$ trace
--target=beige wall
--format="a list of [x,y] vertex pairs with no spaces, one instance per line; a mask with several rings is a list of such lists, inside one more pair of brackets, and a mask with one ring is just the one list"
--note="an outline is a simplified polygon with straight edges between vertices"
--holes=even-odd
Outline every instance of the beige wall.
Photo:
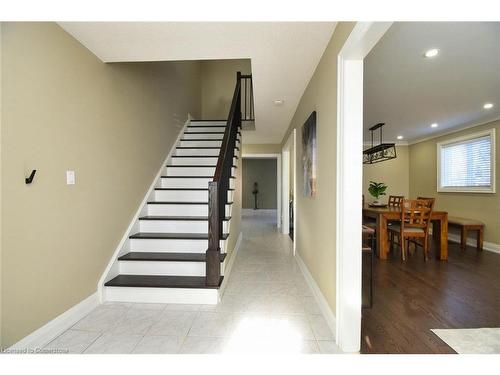
[[242,74],[251,74],[251,64],[249,59],[235,59],[233,60],[206,60],[201,62],[202,80],[202,108],[201,115],[203,119],[227,119],[236,83],[236,72],[240,70]]
[[[243,148],[242,146],[243,154],[243,155],[250,154],[281,154],[282,146],[281,144],[249,144],[243,143]],[[244,143],[244,138],[243,141]]]
[[[410,172],[410,197],[415,198],[421,196],[436,197],[436,209],[448,211],[450,215],[466,217],[483,221],[485,225],[485,241],[500,244],[500,233],[498,229],[500,221],[500,198],[499,193],[493,194],[463,193],[437,193],[437,143],[479,131],[495,128],[498,135],[500,129],[500,120],[484,125],[415,144],[410,146],[409,168]],[[497,135],[496,142],[497,188],[498,190],[498,167],[500,163],[500,136]]]
[[265,209],[277,209],[277,159],[253,159],[245,158],[242,163],[243,183],[242,191],[243,193],[242,208],[254,208],[254,201],[253,188],[254,182],[258,182],[258,208]]
[[[194,62],[104,64],[54,23],[7,23],[2,25],[2,62],[1,165],[2,233],[8,234],[2,237],[2,346],[9,346],[92,294],[96,291],[97,283],[154,177],[172,146],[189,113],[200,117],[201,111],[200,63]],[[69,169],[76,171],[76,186],[65,185],[65,171]],[[39,170],[32,185],[25,185],[24,178],[33,169]]]
[[363,193],[365,197],[365,201],[368,203],[375,199],[369,194],[368,189],[370,181],[380,182],[384,182],[388,187],[386,191],[386,195],[380,198],[381,201],[386,202],[389,195],[402,195],[409,199],[409,147],[405,146],[396,146],[397,157],[398,158],[370,165],[363,165]]
[[[296,154],[297,172],[297,190],[296,194],[297,206],[297,226],[295,234],[296,248],[326,299],[333,312],[336,307],[336,262],[335,233],[336,221],[335,217],[336,207],[336,168],[337,74],[337,55],[353,28],[355,23],[340,22],[337,26],[332,37],[300,101],[284,140],[285,142],[293,128],[297,128],[297,150]],[[313,110],[317,112],[317,194],[315,198],[304,197],[303,192],[301,131],[302,126]]]

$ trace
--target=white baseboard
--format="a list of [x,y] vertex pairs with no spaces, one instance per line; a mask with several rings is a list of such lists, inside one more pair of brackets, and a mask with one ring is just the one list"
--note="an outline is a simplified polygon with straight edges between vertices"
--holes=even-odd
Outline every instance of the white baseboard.
[[[492,252],[499,254],[500,254],[500,245],[490,242],[483,241],[483,249]],[[461,239],[460,235],[451,233],[448,233],[448,240],[454,242],[460,243]],[[468,245],[475,248],[477,244],[475,236],[467,239],[467,245]]]
[[220,288],[219,289],[219,299],[221,299],[224,293],[233,265],[241,245],[242,239],[242,232],[240,232],[234,248],[229,259],[224,267],[224,278]]
[[295,258],[312,292],[315,299],[318,304],[323,316],[330,328],[335,338],[336,336],[336,318],[329,305],[322,293],[319,287],[312,276],[306,265],[301,258],[297,252]]
[[7,349],[6,352],[35,353],[39,349],[41,349],[51,341],[78,322],[99,305],[99,300],[98,293],[96,292],[79,303],[55,318],[43,326],[22,339]]

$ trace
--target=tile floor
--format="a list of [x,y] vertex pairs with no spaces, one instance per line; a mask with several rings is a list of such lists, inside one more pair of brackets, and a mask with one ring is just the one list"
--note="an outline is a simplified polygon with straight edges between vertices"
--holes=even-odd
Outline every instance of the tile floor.
[[276,212],[271,210],[243,210],[242,230],[243,240],[232,270],[222,301],[217,305],[139,304],[125,303],[107,303],[98,307],[87,316],[46,346],[46,350],[67,350],[71,353],[187,353],[195,354],[214,353],[341,353],[334,341],[334,337],[322,315],[306,282],[292,255],[292,242],[288,236],[280,234],[276,227]]

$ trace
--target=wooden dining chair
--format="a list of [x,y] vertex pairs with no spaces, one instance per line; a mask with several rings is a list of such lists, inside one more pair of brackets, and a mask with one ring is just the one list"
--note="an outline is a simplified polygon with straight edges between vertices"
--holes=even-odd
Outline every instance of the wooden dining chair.
[[435,199],[436,198],[426,197],[417,197],[417,200],[424,200],[429,201],[430,207],[432,209],[434,209]]
[[[423,197],[419,196],[415,199],[422,200],[428,201],[427,202],[428,204],[432,211],[433,209],[434,211],[435,198],[431,197]],[[416,250],[418,246],[422,246],[422,244],[418,241],[421,239],[416,238],[410,241],[410,242],[414,244]],[[409,247],[410,246],[406,247],[409,248]]]
[[401,220],[399,223],[395,223],[388,228],[391,240],[391,249],[394,245],[394,238],[396,235],[399,239],[399,244],[401,249],[402,261],[406,260],[406,254],[410,239],[423,239],[423,244],[424,258],[427,262],[428,256],[428,235],[432,210],[431,205],[428,200],[420,200],[404,200],[401,206]]
[[390,195],[388,199],[388,206],[393,207],[400,207],[404,199],[404,196],[400,196]]

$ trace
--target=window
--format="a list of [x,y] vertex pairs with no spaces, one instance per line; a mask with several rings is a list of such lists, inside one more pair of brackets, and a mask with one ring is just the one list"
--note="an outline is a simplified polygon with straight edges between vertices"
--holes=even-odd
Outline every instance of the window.
[[487,131],[473,134],[463,137],[443,142],[437,144],[438,168],[437,172],[438,183],[437,192],[462,192],[491,193],[495,193],[495,130],[492,129]]

